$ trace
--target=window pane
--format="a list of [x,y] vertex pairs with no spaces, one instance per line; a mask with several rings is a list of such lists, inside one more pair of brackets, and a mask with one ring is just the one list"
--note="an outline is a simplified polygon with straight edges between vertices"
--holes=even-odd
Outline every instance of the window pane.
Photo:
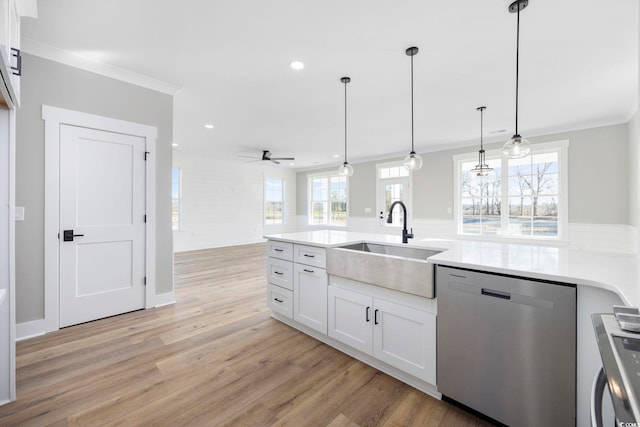
[[328,209],[327,202],[313,202],[312,207],[311,224],[319,225],[323,224],[327,224],[328,213]]
[[284,223],[284,215],[283,211],[284,207],[284,179],[278,178],[265,178],[265,225],[276,225]]
[[462,228],[464,233],[477,234],[498,234],[501,229],[500,202],[496,202],[488,199],[468,199],[463,202],[463,219]]
[[342,226],[346,225],[347,217],[347,178],[342,176],[328,176],[326,177],[312,178],[311,183],[310,206],[309,223],[312,225],[338,225]]
[[550,237],[557,236],[558,232],[558,209],[556,197],[539,197],[533,201],[534,207],[534,213],[532,225],[532,234],[536,236],[545,236]]
[[509,188],[509,234],[524,236],[557,236],[557,204],[559,188],[558,169],[558,152],[534,154],[521,159],[509,159],[509,173],[510,177]]
[[380,178],[383,179],[402,177],[409,177],[409,171],[402,165],[400,166],[388,167],[384,168],[380,168]]
[[328,178],[320,178],[318,179],[312,179],[312,201],[324,201],[328,200]]
[[[404,189],[405,185],[401,183],[396,183],[392,184],[384,184],[385,204],[385,213],[388,213],[390,208],[391,204],[396,201],[403,201]],[[392,218],[392,223],[390,224],[385,223],[385,225],[400,227],[403,226],[404,217],[401,206],[395,206],[393,211]]]

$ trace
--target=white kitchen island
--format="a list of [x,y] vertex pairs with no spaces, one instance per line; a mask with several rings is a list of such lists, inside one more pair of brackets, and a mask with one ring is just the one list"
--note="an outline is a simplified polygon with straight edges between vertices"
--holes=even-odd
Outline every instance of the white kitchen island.
[[[577,411],[577,426],[588,425],[589,421],[590,393],[592,380],[601,365],[590,316],[593,312],[612,312],[612,304],[640,305],[640,263],[635,255],[579,250],[563,247],[463,240],[423,239],[409,242],[408,246],[412,246],[443,251],[429,258],[430,262],[434,264],[543,280],[575,284],[577,288]],[[365,242],[402,246],[400,236],[328,230],[311,231],[264,236],[271,242],[281,242],[324,249],[344,245]],[[334,340],[325,333],[305,327],[274,309],[274,317],[366,362],[421,390],[438,397],[437,385],[383,363],[378,363],[377,359]],[[430,301],[419,308],[429,313],[437,314],[437,289],[435,301],[419,297],[418,304],[422,300]]]

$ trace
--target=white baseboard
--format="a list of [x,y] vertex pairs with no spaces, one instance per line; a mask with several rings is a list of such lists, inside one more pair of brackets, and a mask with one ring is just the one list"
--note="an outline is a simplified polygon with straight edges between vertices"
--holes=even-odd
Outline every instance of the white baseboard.
[[[20,341],[31,338],[43,335],[49,332],[57,330],[49,328],[45,319],[37,319],[39,320],[30,321],[16,324],[16,341]],[[174,291],[155,295],[152,307],[160,307],[168,305],[175,304],[175,294]]]
[[176,303],[175,297],[175,293],[173,291],[161,294],[156,294],[154,297],[154,301],[153,306],[156,308],[168,305],[171,305]]
[[51,332],[47,326],[45,319],[37,319],[39,320],[30,321],[16,324],[16,341],[20,341],[31,338],[43,335],[48,332]]

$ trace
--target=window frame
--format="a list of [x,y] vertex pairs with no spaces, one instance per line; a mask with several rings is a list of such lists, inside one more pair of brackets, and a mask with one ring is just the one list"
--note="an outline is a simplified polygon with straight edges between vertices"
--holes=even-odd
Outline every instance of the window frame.
[[[340,176],[337,171],[326,171],[328,172],[316,173],[307,175],[307,226],[312,227],[324,227],[322,228],[330,227],[345,228],[349,225],[350,216],[349,183],[350,181],[348,176]],[[330,193],[330,184],[331,178],[345,178],[346,211],[345,224],[330,224],[332,223],[316,224],[312,223],[313,215],[313,180],[318,179],[324,179],[324,178],[328,179],[329,189]],[[328,214],[329,222],[331,215],[331,208],[330,195],[329,193],[328,203],[329,209]]]
[[[265,176],[264,181],[263,206],[263,224],[265,228],[272,227],[280,227],[286,224],[286,211],[285,207],[286,191],[286,179],[281,177],[273,177]],[[281,181],[282,188],[281,193],[281,222],[276,224],[277,223],[267,223],[267,180],[277,180]]]
[[508,234],[509,208],[509,175],[508,163],[509,159],[502,155],[502,149],[486,150],[486,160],[501,159],[501,178],[503,184],[501,191],[501,229],[499,234],[479,234],[463,233],[462,228],[462,177],[462,164],[468,162],[477,162],[477,151],[457,155],[453,155],[454,213],[454,221],[457,237],[464,238],[517,242],[538,242],[568,244],[568,168],[568,154],[569,140],[558,140],[544,143],[531,144],[530,155],[550,153],[558,153],[558,215],[557,220],[558,232],[557,236],[536,236]]

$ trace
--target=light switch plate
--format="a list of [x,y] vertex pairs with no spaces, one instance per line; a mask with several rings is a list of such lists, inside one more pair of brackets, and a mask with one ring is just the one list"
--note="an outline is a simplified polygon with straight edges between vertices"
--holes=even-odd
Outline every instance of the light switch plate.
[[25,213],[25,208],[23,207],[17,207],[16,205],[15,210],[15,221],[24,221]]

